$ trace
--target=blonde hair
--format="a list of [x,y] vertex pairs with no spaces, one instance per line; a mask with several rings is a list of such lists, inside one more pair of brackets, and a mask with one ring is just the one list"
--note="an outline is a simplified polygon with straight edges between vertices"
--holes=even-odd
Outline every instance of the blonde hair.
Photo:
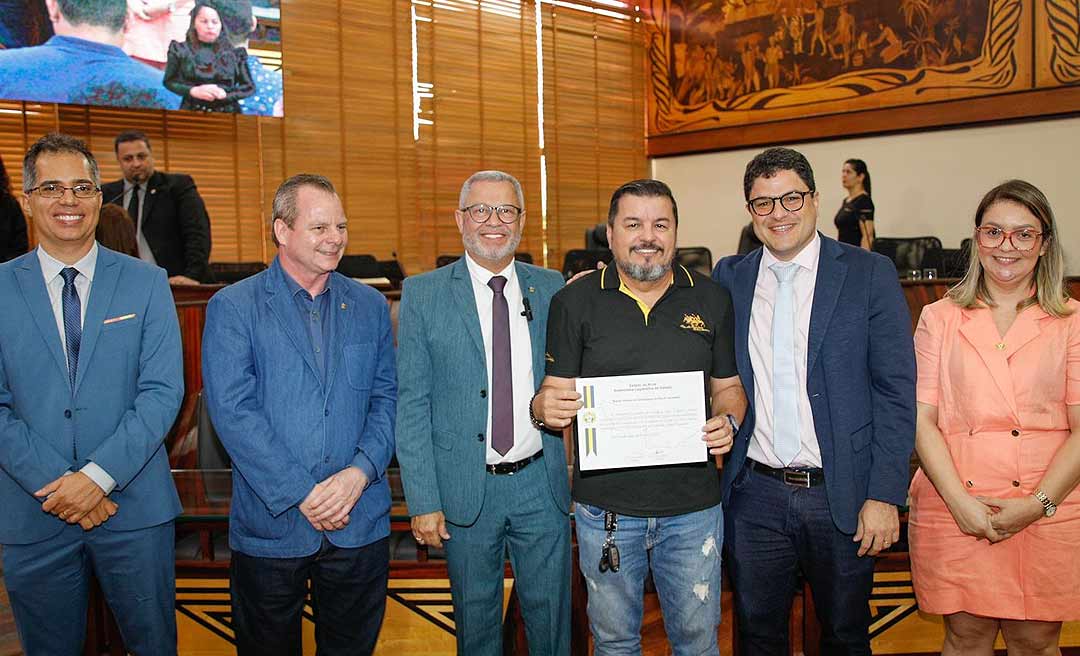
[[[1060,318],[1072,314],[1073,310],[1067,304],[1069,298],[1064,275],[1064,258],[1060,240],[1056,238],[1056,226],[1053,212],[1044,194],[1033,185],[1023,180],[1014,179],[1003,183],[990,190],[982,199],[975,214],[975,228],[981,226],[984,214],[994,204],[1000,202],[1012,202],[1021,205],[1037,217],[1041,224],[1044,253],[1037,260],[1034,271],[1035,295],[1027,298],[1017,304],[1017,312],[1037,303],[1048,314]],[[978,253],[978,234],[973,236],[967,271],[961,281],[947,292],[947,296],[963,308],[996,307],[985,281],[985,277]]]

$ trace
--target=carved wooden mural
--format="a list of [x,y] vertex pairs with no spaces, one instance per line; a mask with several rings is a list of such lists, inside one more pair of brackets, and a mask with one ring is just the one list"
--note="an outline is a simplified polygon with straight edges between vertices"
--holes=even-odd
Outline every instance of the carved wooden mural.
[[[1080,84],[1080,0],[647,0],[641,5],[648,36],[648,129],[650,141],[670,135],[725,130],[746,134],[746,127],[802,120],[810,132],[800,132],[800,138],[814,138],[814,126],[826,126],[826,137],[842,133],[844,121],[850,121],[854,132],[889,131],[889,108],[924,106],[925,125],[934,125],[934,108],[939,106],[956,116],[956,102]],[[700,150],[684,137],[674,151]],[[976,121],[989,107],[983,103],[972,117]],[[733,141],[731,137],[711,140],[722,145]],[[829,121],[805,122],[813,118],[832,117]],[[764,131],[748,141],[763,141]],[[1056,105],[1052,114],[1070,110]],[[958,123],[946,117],[938,124]],[[1079,98],[1073,89],[1068,102]]]

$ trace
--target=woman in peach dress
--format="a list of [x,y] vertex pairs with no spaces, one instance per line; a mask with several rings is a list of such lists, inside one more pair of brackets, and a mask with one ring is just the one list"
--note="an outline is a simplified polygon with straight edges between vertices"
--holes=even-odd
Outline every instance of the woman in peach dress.
[[912,575],[918,603],[921,610],[944,616],[946,634],[942,654],[992,654],[995,638],[1000,630],[1011,654],[1056,654],[1062,621],[1080,619],[1080,491],[1075,491],[1080,472],[1080,303],[1069,298],[1064,286],[1062,247],[1046,197],[1031,184],[1014,179],[995,188],[984,197],[976,213],[972,254],[966,277],[942,299],[924,308],[915,336],[918,365],[918,411],[916,447],[922,466],[911,484],[910,542]]

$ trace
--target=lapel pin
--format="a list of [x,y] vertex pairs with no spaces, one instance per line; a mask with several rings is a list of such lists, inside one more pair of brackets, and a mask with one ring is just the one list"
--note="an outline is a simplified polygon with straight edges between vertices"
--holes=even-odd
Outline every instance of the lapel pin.
[[347,306],[346,303],[342,302],[340,306],[340,309],[345,310]]
[[535,293],[535,287],[531,286],[528,287],[528,292],[531,293]]
[[150,194],[152,195],[156,194],[157,189],[155,188],[150,190]]

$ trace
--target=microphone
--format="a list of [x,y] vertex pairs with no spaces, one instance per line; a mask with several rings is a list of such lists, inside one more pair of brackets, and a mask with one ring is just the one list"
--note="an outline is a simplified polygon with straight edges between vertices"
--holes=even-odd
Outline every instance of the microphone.
[[523,298],[523,304],[524,310],[520,315],[526,317],[527,321],[531,322],[534,318],[528,298]]
[[125,191],[121,189],[120,193],[116,195],[112,198],[103,202],[103,205],[112,203],[117,204],[122,204],[116,202],[123,198]]

